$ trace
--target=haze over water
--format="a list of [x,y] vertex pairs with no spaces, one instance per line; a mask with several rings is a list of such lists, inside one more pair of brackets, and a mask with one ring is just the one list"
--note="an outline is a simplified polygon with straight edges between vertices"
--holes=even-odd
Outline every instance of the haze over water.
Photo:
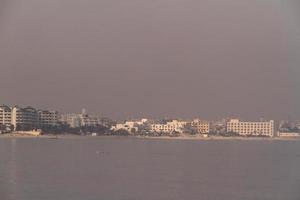
[[300,182],[299,168],[300,164],[300,141],[273,141],[269,140],[227,141],[149,140],[126,138],[110,138],[90,139],[82,138],[80,139],[62,139],[58,140],[44,139],[0,139],[0,200],[80,200],[84,199],[89,200],[107,199],[114,200],[151,200],[155,199],[164,200],[220,200],[300,200],[299,188]]
[[78,112],[84,107],[90,112],[113,118],[145,117],[150,118],[172,117],[217,119],[230,116],[255,119],[262,117],[270,119],[299,119],[300,85],[300,5],[299,0],[186,0],[84,0],[0,0],[0,90],[2,94],[0,103],[8,104],[29,105],[36,107],[54,109],[65,112]]

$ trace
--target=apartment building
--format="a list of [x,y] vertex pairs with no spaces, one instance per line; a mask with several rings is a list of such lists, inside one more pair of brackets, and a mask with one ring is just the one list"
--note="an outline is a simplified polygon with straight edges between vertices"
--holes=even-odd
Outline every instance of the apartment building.
[[4,125],[6,126],[11,125],[11,108],[8,106],[4,105],[0,105],[0,125]]
[[100,121],[99,117],[95,116],[91,116],[86,114],[83,114],[80,116],[81,126],[87,126],[91,127],[96,126],[100,124]]
[[16,106],[15,105],[12,109],[11,116],[11,123],[14,127],[15,130],[20,129],[32,129],[37,128],[38,124],[38,114],[37,110],[31,107],[27,107],[23,108]]
[[38,111],[38,122],[40,127],[54,127],[58,125],[59,119],[59,115],[58,111],[39,110]]
[[62,115],[61,116],[61,122],[68,125],[72,128],[77,128],[81,127],[81,118],[79,114],[64,114]]
[[191,127],[195,129],[198,134],[208,134],[210,131],[210,123],[208,121],[198,120],[200,119],[195,119],[191,121]]
[[92,127],[101,124],[101,122],[100,118],[96,116],[92,116],[87,114],[84,112],[80,114],[65,114],[61,115],[61,121],[66,124],[73,128],[77,128],[81,127],[86,126]]
[[150,130],[151,132],[166,133],[170,133],[174,132],[183,133],[184,129],[187,124],[187,122],[186,121],[182,121],[174,120],[169,122],[163,123],[151,124]]
[[54,126],[58,125],[58,120],[59,116],[57,111],[37,110],[35,108],[31,107],[27,107],[23,108],[18,106],[10,107],[5,105],[1,105],[0,108],[0,125],[13,125],[15,131],[16,130],[28,130],[37,128],[41,128],[47,126]]
[[226,119],[220,119],[222,120],[212,121],[210,124],[210,132],[214,134],[222,134],[226,133],[227,129],[226,130],[228,120]]
[[274,135],[274,120],[262,122],[247,122],[241,121],[238,119],[231,119],[227,124],[227,132],[233,132],[238,134],[242,136],[264,136],[273,137]]

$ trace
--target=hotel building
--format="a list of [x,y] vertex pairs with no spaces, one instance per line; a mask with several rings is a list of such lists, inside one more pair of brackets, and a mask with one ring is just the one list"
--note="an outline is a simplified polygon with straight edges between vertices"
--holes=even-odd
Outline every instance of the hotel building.
[[0,125],[4,125],[6,126],[11,125],[11,108],[5,105],[0,105]]
[[195,129],[198,134],[208,134],[210,131],[210,123],[206,121],[203,121],[198,119],[194,119],[191,123],[191,127]]
[[72,128],[77,128],[85,126],[90,127],[94,127],[101,124],[100,118],[96,116],[91,116],[85,113],[85,109],[81,114],[65,114],[61,115],[61,121],[66,124],[67,124]]
[[173,121],[165,123],[166,124],[152,124],[150,128],[151,133],[152,132],[165,133],[170,133],[174,132],[183,133],[184,129],[187,124],[187,122],[183,121],[173,120]]
[[17,106],[14,106],[12,109],[11,119],[11,123],[14,127],[15,130],[20,129],[26,129],[30,130],[38,127],[38,114],[37,110],[31,107],[21,108]]
[[264,136],[273,137],[274,135],[274,122],[273,120],[266,122],[244,122],[237,119],[232,119],[228,122],[227,123],[227,132],[233,132],[238,134],[242,136]]
[[58,111],[36,110],[35,108],[29,107],[22,108],[18,106],[11,107],[4,105],[0,105],[0,125],[3,125],[8,126],[13,125],[14,130],[30,130],[38,128],[42,128],[48,126],[57,126],[58,124]]
[[83,114],[80,116],[81,126],[85,126],[92,127],[99,125],[100,123],[99,117],[95,116],[91,116],[86,114]]
[[39,125],[41,128],[46,127],[53,127],[58,125],[59,117],[59,113],[56,111],[40,110],[38,110],[38,119]]
[[62,115],[61,116],[60,121],[63,123],[68,125],[72,128],[76,128],[81,127],[81,119],[79,115],[80,114],[64,114]]

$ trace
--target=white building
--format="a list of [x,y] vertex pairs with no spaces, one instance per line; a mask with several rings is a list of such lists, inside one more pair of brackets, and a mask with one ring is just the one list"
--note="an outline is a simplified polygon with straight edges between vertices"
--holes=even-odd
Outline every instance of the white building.
[[62,123],[69,125],[72,128],[76,128],[81,127],[81,122],[80,118],[78,114],[62,114],[60,119]]
[[210,123],[207,121],[200,120],[198,119],[194,119],[191,123],[191,127],[194,128],[196,128],[194,129],[198,132],[196,133],[203,134],[208,134],[210,131]]
[[296,126],[300,131],[300,123],[299,121],[296,125]]
[[300,133],[290,132],[278,132],[278,137],[300,137]]
[[61,115],[61,121],[66,124],[73,128],[77,128],[85,126],[87,126],[91,127],[96,126],[101,124],[101,121],[99,117],[95,116],[88,115],[84,109],[83,112],[80,114],[65,114]]
[[237,119],[232,119],[228,122],[227,123],[227,132],[233,132],[238,134],[242,136],[266,136],[273,137],[274,135],[274,122],[273,120],[266,122],[244,122]]
[[80,120],[81,122],[79,115],[77,114],[62,114],[60,118],[60,121],[63,123],[68,125],[72,128],[76,128],[81,126]]
[[114,125],[111,129],[116,131],[117,130],[125,130],[129,132],[129,133],[136,132],[138,131],[140,126],[145,125],[148,121],[148,119],[144,119],[140,120],[126,121],[123,123],[117,123],[115,127]]
[[100,124],[100,120],[99,117],[95,116],[91,116],[86,114],[83,114],[80,116],[81,126],[92,126],[92,127],[96,126]]
[[132,122],[127,122],[123,123],[119,123],[115,125],[117,126],[113,126],[112,129],[113,130],[117,131],[118,130],[125,130],[129,132],[130,132],[130,133],[135,131],[136,132],[138,131],[138,127],[136,127],[136,124]]
[[170,133],[174,132],[183,133],[184,129],[188,122],[184,121],[173,120],[173,121],[162,124],[163,123],[153,124],[152,123],[150,130],[151,132],[166,133]]
[[11,108],[8,106],[4,105],[0,105],[0,125],[3,125],[7,126],[11,125]]

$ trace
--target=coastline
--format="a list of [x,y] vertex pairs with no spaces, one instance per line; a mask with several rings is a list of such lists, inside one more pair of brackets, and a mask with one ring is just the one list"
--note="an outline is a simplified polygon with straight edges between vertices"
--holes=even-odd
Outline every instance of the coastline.
[[275,137],[271,138],[265,137],[232,137],[212,136],[208,137],[196,136],[181,136],[175,137],[161,136],[157,137],[141,136],[84,136],[67,134],[61,135],[43,135],[35,136],[31,135],[9,134],[0,134],[0,139],[21,139],[25,138],[32,139],[93,139],[107,139],[111,138],[116,139],[124,139],[129,138],[133,139],[154,140],[185,140],[206,141],[253,141],[257,140],[270,141],[291,141],[300,140],[300,137]]

